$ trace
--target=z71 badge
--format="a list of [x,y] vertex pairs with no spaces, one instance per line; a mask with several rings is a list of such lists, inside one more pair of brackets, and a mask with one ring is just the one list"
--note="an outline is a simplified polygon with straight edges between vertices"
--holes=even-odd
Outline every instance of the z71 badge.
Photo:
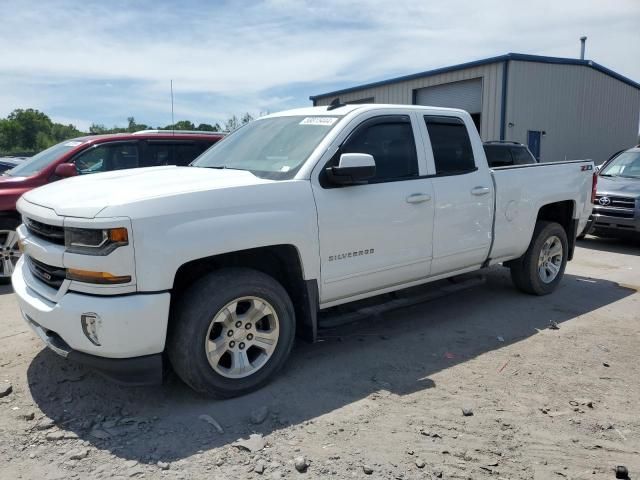
[[374,249],[372,248],[370,249],[360,250],[356,251],[343,253],[330,256],[328,260],[330,262],[338,260],[343,260],[349,258],[361,256],[374,254]]

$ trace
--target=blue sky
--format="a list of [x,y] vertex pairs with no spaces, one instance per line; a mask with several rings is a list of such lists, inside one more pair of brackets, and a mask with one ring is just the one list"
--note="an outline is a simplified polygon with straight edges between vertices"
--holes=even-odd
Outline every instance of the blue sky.
[[248,111],[255,115],[310,104],[309,95],[400,75],[511,52],[570,57],[579,55],[579,36],[588,35],[587,57],[640,82],[640,0],[497,1],[457,0],[442,1],[360,0],[171,1],[21,1],[0,0],[1,21],[0,36],[0,116],[4,117],[15,108],[37,107],[57,121],[86,128],[93,122],[108,125],[124,125],[129,115],[139,122],[156,126],[171,123],[169,81],[174,79],[175,119],[211,123]]

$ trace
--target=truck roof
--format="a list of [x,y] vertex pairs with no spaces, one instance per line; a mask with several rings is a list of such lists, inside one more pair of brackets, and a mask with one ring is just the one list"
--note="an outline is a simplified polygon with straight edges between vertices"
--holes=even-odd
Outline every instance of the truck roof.
[[430,106],[393,104],[375,104],[346,104],[331,108],[331,106],[324,106],[300,108],[274,113],[261,118],[270,118],[284,116],[315,116],[320,115],[343,116],[348,114],[356,110],[366,111],[377,110],[382,110],[392,108],[417,111],[432,111],[434,110],[461,113],[466,111],[459,109]]

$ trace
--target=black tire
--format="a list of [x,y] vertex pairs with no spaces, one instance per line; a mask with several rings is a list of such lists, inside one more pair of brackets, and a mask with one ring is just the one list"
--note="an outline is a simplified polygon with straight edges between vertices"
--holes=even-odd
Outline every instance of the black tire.
[[[174,370],[181,379],[198,393],[213,397],[228,398],[245,394],[264,386],[282,368],[290,353],[295,339],[295,315],[292,303],[285,289],[273,278],[265,274],[254,270],[241,268],[230,268],[211,273],[198,280],[182,295],[173,311],[167,345],[167,352]],[[279,334],[275,349],[264,365],[251,375],[243,378],[228,378],[215,371],[209,362],[205,349],[205,343],[212,320],[228,303],[237,298],[253,296],[267,301],[273,308],[278,316]]]
[[[536,223],[530,245],[524,255],[517,260],[510,264],[511,276],[513,282],[517,288],[526,293],[536,295],[546,295],[552,293],[562,279],[566,265],[568,253],[568,244],[566,232],[560,224],[554,222],[540,221]],[[559,271],[554,279],[550,282],[546,283],[542,280],[538,270],[538,262],[542,248],[546,241],[553,236],[558,237],[562,245],[562,258]]]
[[[18,226],[19,226],[20,222],[16,219],[9,217],[0,218],[0,231],[5,230],[10,230],[15,231]],[[11,281],[10,277],[0,276],[0,284],[7,284]],[[0,252],[0,275],[4,274],[4,269],[2,266],[2,252]],[[4,246],[5,237],[0,235],[0,248]]]

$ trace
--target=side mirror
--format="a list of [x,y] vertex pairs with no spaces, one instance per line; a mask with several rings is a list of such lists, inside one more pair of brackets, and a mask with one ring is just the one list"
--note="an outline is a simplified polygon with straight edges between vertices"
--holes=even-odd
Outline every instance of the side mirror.
[[347,185],[362,184],[376,175],[376,164],[373,156],[369,154],[355,153],[345,153],[340,156],[339,165],[327,168],[326,170],[329,181],[334,184],[339,185]]
[[64,178],[72,177],[78,175],[77,169],[75,165],[70,163],[64,163],[57,165],[54,172],[57,177]]

